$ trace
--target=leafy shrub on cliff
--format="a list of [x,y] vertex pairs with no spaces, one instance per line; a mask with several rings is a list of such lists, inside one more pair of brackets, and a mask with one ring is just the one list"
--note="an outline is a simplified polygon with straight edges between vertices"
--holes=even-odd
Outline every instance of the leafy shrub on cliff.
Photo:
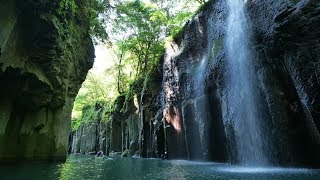
[[62,19],[63,25],[60,25],[68,30],[72,31],[74,30],[74,26],[73,22],[75,21],[80,22],[82,26],[90,29],[90,33],[92,37],[96,40],[104,41],[108,40],[108,35],[106,31],[106,27],[105,20],[107,18],[108,10],[110,6],[108,0],[60,0],[56,12],[58,18]]
[[110,103],[105,104],[104,109],[102,113],[101,121],[102,120],[104,122],[109,122],[111,120],[113,112],[115,111],[115,107],[113,102],[108,102]]
[[81,115],[72,119],[72,130],[75,130],[79,128],[82,124],[93,123],[100,121],[108,122],[111,118],[112,113],[115,111],[114,102],[110,102],[102,100],[98,100],[91,104],[87,104],[82,108],[82,112]]
[[98,113],[95,108],[95,105],[85,105],[87,106],[83,107],[81,116],[76,118],[72,119],[72,129],[75,130],[79,128],[81,124],[89,123],[94,121],[95,120],[96,120]]
[[[117,113],[122,113],[126,114],[134,111],[141,100],[141,94],[148,93],[153,90],[158,92],[160,87],[156,87],[154,82],[162,81],[162,66],[165,41],[169,36],[173,37],[182,34],[184,25],[190,18],[198,6],[206,1],[198,0],[157,1],[151,0],[151,4],[144,1],[134,0],[126,0],[116,1],[110,6],[108,1],[92,0],[87,1],[83,0],[62,0],[69,3],[62,4],[63,9],[69,8],[69,13],[83,14],[85,19],[90,19],[87,25],[91,27],[92,33],[96,37],[104,37],[104,35],[100,35],[100,30],[105,31],[105,25],[111,26],[106,29],[110,31],[113,36],[108,38],[112,43],[112,49],[114,56],[108,60],[114,60],[114,65],[105,70],[105,73],[113,76],[112,80],[102,77],[98,78],[94,78],[89,74],[76,99],[73,114],[75,126],[82,122],[82,117],[86,119],[91,117],[89,111],[82,115],[82,109],[87,105],[92,106],[91,102],[102,100],[109,102],[104,105],[102,116],[102,121],[108,121]],[[76,5],[85,4],[85,8],[79,9],[72,4],[71,1],[76,2]],[[105,81],[112,82],[104,84]]]
[[174,37],[181,33],[184,25],[192,16],[194,11],[203,3],[208,0],[188,0],[166,1],[150,1],[153,3],[146,3],[145,1],[135,0],[118,1],[115,4],[113,13],[115,17],[113,22],[109,25],[113,27],[111,31],[113,35],[112,40],[117,47],[119,56],[117,60],[118,78],[122,80],[118,82],[118,87],[123,87],[123,89],[118,88],[119,94],[124,93],[130,85],[132,81],[126,81],[126,78],[121,78],[128,64],[130,64],[130,75],[128,78],[134,81],[139,81],[141,77],[143,80],[154,66],[158,66],[164,51],[165,42],[168,37]]

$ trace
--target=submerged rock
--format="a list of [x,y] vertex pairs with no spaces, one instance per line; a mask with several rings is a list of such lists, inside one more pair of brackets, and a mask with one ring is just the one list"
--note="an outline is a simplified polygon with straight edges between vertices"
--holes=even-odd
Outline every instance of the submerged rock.
[[110,152],[109,155],[109,157],[121,157],[122,153],[123,152]]
[[104,155],[103,150],[102,152],[101,150],[97,152],[96,157],[103,157]]
[[130,150],[126,149],[121,155],[121,157],[131,157],[133,155],[130,155]]
[[137,151],[139,150],[139,146],[138,142],[130,142],[129,151],[130,156],[133,156],[136,152]]

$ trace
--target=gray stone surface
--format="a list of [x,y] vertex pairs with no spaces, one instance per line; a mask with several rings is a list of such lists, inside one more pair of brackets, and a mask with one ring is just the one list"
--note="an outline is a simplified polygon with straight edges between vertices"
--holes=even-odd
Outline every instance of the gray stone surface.
[[[85,78],[88,71],[92,66],[94,57],[94,49],[91,38],[88,33],[89,27],[83,26],[85,19],[78,21],[71,19],[67,23],[57,15],[57,6],[55,6],[53,1],[43,1],[39,2],[31,1],[22,1],[18,0],[8,1],[0,0],[0,46],[1,50],[0,61],[0,149],[0,161],[35,160],[65,160],[67,152],[67,146],[70,127],[70,118],[73,105],[74,99]],[[74,26],[72,28],[67,24],[71,22]],[[80,4],[78,8],[82,8]],[[49,10],[46,8],[53,8]]]

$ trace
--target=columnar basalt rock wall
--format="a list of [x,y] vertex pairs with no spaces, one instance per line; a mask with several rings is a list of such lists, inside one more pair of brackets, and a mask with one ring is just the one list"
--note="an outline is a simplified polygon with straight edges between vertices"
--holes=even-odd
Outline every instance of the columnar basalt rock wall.
[[[273,148],[275,158],[279,163],[300,164],[304,164],[312,166],[319,166],[320,157],[317,151],[319,151],[319,129],[317,125],[319,118],[316,107],[320,100],[317,94],[319,87],[319,46],[318,42],[320,38],[319,31],[319,9],[320,3],[315,1],[281,1],[273,2],[257,1],[249,4],[249,9],[253,24],[255,41],[254,42],[259,62],[258,67],[258,76],[269,108],[271,119],[270,125],[271,127],[270,135],[274,137]],[[262,15],[260,17],[258,12],[262,13],[265,17],[262,21]],[[261,8],[267,12],[261,11]]]
[[[163,68],[159,65],[158,69],[148,76],[146,83],[137,82],[138,86],[132,86],[132,94],[118,102],[117,109],[111,121],[106,127],[106,148],[107,152],[129,149],[131,154],[138,153],[143,157],[154,157],[174,159],[179,158],[194,160],[202,160],[239,163],[239,153],[237,149],[237,142],[239,134],[235,126],[237,118],[233,112],[236,107],[230,107],[230,95],[227,90],[232,84],[228,83],[230,71],[227,59],[226,44],[226,32],[228,12],[227,2],[223,0],[213,0],[206,4],[202,10],[186,25],[183,32],[167,47],[163,60]],[[256,0],[246,2],[246,14],[250,22],[250,47],[252,51],[255,82],[253,86],[258,98],[259,122],[262,126],[263,140],[263,146],[266,153],[267,160],[270,165],[289,165],[318,167],[320,162],[319,109],[319,76],[320,69],[319,65],[320,15],[320,3],[314,0],[293,1],[289,0]]]
[[[255,90],[259,97],[259,110],[262,114],[259,120],[263,126],[264,144],[267,152],[268,160],[271,164],[301,165],[318,166],[320,161],[318,151],[319,147],[319,131],[317,124],[319,120],[317,107],[320,100],[318,96],[319,82],[319,34],[319,3],[315,1],[302,1],[295,3],[288,1],[270,1],[250,1],[246,3],[247,14],[251,22],[250,27],[252,34],[250,46],[253,50],[254,64],[254,71],[256,75]],[[217,0],[208,3],[206,8],[198,14],[194,18],[186,27],[184,33],[167,49],[164,67],[164,88],[165,96],[164,119],[167,125],[166,134],[168,155],[173,154],[174,159],[180,153],[184,154],[184,158],[220,161],[230,161],[236,164],[239,160],[236,145],[237,130],[234,125],[237,120],[232,112],[233,107],[228,107],[229,95],[226,90],[233,84],[228,84],[228,70],[225,38],[226,32],[226,18],[228,14],[228,9],[225,2]],[[178,149],[175,144],[179,144]]]
[[[221,98],[220,96],[222,89],[218,88],[223,84],[223,79],[224,64],[223,60],[224,56],[223,43],[225,20],[227,14],[226,9],[226,3],[218,1],[212,1],[206,5],[205,10],[196,15],[192,21],[185,27],[185,31],[167,48],[164,65],[164,86],[165,102],[164,119],[167,128],[165,129],[168,149],[168,158],[175,158],[176,154],[180,151],[180,155],[184,158],[202,160],[226,161],[227,157],[226,144],[226,140],[223,123]],[[177,152],[172,152],[173,148],[175,148]],[[175,144],[179,144],[178,148]]]
[[[87,123],[85,123],[81,124],[79,128],[71,133],[72,138],[71,141],[69,140],[70,149],[69,153],[74,154],[96,154],[100,151],[101,151],[105,154],[107,154],[107,141],[109,141],[108,136],[109,136],[108,132],[109,132],[107,127],[110,126],[107,124],[109,123],[102,120],[102,113],[104,112],[104,108],[99,105],[97,102],[96,107],[97,115],[93,117],[89,117],[94,119],[82,119],[82,121]],[[118,131],[121,132],[121,130]]]
[[[0,161],[31,160],[64,160],[66,157],[69,129],[70,131],[70,118],[74,99],[85,78],[88,71],[92,66],[94,57],[94,48],[88,32],[89,28],[86,24],[86,20],[76,13],[73,19],[67,22],[57,13],[58,9],[58,3],[51,1],[43,1],[39,2],[31,1],[8,1],[0,0],[0,46],[1,50],[0,61],[0,85]],[[82,8],[82,1],[78,1],[78,6],[81,11]],[[69,25],[72,24],[72,29]]]

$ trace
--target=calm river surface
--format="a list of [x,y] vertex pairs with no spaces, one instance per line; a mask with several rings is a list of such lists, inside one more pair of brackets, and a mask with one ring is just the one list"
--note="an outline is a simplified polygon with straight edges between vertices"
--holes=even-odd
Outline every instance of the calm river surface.
[[153,159],[131,158],[95,158],[91,156],[70,156],[65,163],[41,164],[37,164],[0,166],[0,180],[27,179],[33,180],[44,179],[114,179],[132,179],[136,180],[141,179],[221,179],[293,179],[320,179],[320,170],[304,169],[278,168],[267,168],[247,167],[231,166],[226,164],[212,163],[194,162],[182,160],[163,160]]

